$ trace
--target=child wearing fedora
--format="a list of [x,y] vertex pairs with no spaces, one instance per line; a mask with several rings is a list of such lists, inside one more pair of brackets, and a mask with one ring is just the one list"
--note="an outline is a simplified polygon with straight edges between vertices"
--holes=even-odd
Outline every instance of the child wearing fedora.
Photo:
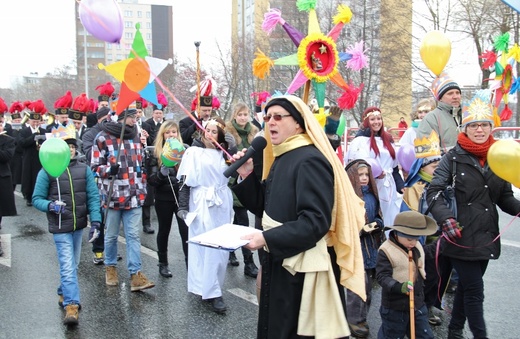
[[[428,311],[424,301],[423,283],[426,277],[425,268],[425,259],[434,256],[437,241],[423,247],[418,240],[420,236],[433,235],[437,229],[437,223],[431,218],[415,211],[406,211],[398,214],[395,219],[393,226],[386,226],[390,231],[388,239],[381,246],[378,253],[376,268],[376,279],[382,287],[382,294],[380,312],[382,323],[378,335],[379,339],[403,338],[406,334],[410,338],[410,306],[409,293],[414,293],[414,302],[415,334],[416,338],[433,339],[433,333],[428,322]],[[413,265],[413,282],[409,277],[409,265]],[[413,256],[413,263],[409,262],[409,250]]]

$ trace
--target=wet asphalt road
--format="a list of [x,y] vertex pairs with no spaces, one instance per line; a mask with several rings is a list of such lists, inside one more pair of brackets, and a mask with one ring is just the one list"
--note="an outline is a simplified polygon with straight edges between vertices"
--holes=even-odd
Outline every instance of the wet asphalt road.
[[[120,285],[116,287],[105,287],[103,266],[93,266],[91,248],[85,231],[79,274],[82,307],[78,327],[68,328],[62,324],[63,312],[57,305],[56,289],[59,281],[59,270],[52,236],[48,233],[45,215],[34,208],[25,206],[25,202],[18,193],[16,199],[19,217],[4,217],[0,234],[3,248],[6,253],[0,259],[0,338],[256,338],[257,310],[254,279],[244,276],[242,261],[239,267],[228,266],[223,297],[228,306],[227,315],[219,315],[211,311],[209,305],[201,301],[199,297],[188,293],[186,285],[186,271],[176,225],[172,226],[169,245],[169,261],[174,277],[170,279],[161,277],[158,272],[155,235],[141,234],[143,273],[156,283],[155,287],[144,292],[130,293],[128,273],[126,269],[124,238],[120,238],[119,251],[124,258],[118,265]],[[517,319],[520,313],[520,223],[517,218],[503,235],[502,255],[499,260],[492,261],[485,276],[485,316],[490,338],[520,338],[520,330]],[[369,338],[376,338],[380,323],[378,311],[380,300],[380,288],[376,286],[373,293],[373,301],[368,320],[371,330]],[[452,294],[446,296],[446,310],[437,313],[444,320],[442,325],[434,328],[435,338],[446,338]],[[501,230],[505,229],[513,217],[501,213]],[[151,220],[156,229],[155,211]],[[470,332],[466,328],[466,337],[471,338]],[[243,254],[237,250],[240,262]]]

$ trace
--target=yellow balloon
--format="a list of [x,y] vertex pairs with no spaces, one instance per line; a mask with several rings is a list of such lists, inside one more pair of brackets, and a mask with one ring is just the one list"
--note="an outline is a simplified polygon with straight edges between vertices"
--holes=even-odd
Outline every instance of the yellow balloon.
[[421,58],[426,66],[436,75],[439,76],[448,62],[451,55],[451,42],[442,32],[435,30],[427,33],[421,42],[420,53]]
[[488,152],[487,159],[489,166],[494,173],[501,178],[520,188],[520,171],[519,167],[520,161],[520,144],[512,139],[497,140],[490,148]]

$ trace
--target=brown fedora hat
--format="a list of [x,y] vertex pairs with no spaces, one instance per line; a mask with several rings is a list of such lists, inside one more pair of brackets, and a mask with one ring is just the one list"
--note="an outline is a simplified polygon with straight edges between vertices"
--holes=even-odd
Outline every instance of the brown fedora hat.
[[398,214],[395,219],[393,226],[386,226],[385,229],[392,229],[404,234],[414,236],[425,236],[434,234],[437,230],[437,224],[435,220],[418,212],[414,211],[406,211]]

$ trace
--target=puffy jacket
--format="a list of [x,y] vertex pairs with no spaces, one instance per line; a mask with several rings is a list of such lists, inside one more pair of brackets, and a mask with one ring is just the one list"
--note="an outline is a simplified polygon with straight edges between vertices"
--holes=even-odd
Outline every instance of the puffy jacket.
[[500,178],[492,172],[487,163],[482,168],[477,157],[462,149],[458,143],[441,160],[438,167],[435,171],[433,178],[427,193],[427,200],[430,204],[437,192],[444,190],[447,186],[452,184],[452,166],[456,161],[455,186],[455,194],[457,206],[457,216],[440,200],[432,206],[431,213],[439,224],[449,218],[455,218],[463,228],[461,232],[463,238],[457,239],[457,244],[465,247],[448,244],[442,253],[446,256],[464,260],[476,260],[497,259],[500,255],[500,238],[495,240],[499,233],[499,229],[497,205],[505,212],[514,215],[520,212],[520,202],[513,195],[511,184]]
[[[87,227],[87,215],[90,214],[91,221],[96,221],[101,222],[100,205],[100,200],[97,186],[95,182],[92,172],[86,164],[78,162],[77,159],[71,159],[70,163],[66,170],[62,173],[58,179],[59,185],[59,191],[57,180],[52,178],[43,168],[38,174],[33,195],[33,205],[38,209],[47,213],[48,225],[50,233],[67,233]],[[61,215],[61,224],[59,215],[48,211],[49,205],[54,200],[60,200],[66,203],[65,210]]]

